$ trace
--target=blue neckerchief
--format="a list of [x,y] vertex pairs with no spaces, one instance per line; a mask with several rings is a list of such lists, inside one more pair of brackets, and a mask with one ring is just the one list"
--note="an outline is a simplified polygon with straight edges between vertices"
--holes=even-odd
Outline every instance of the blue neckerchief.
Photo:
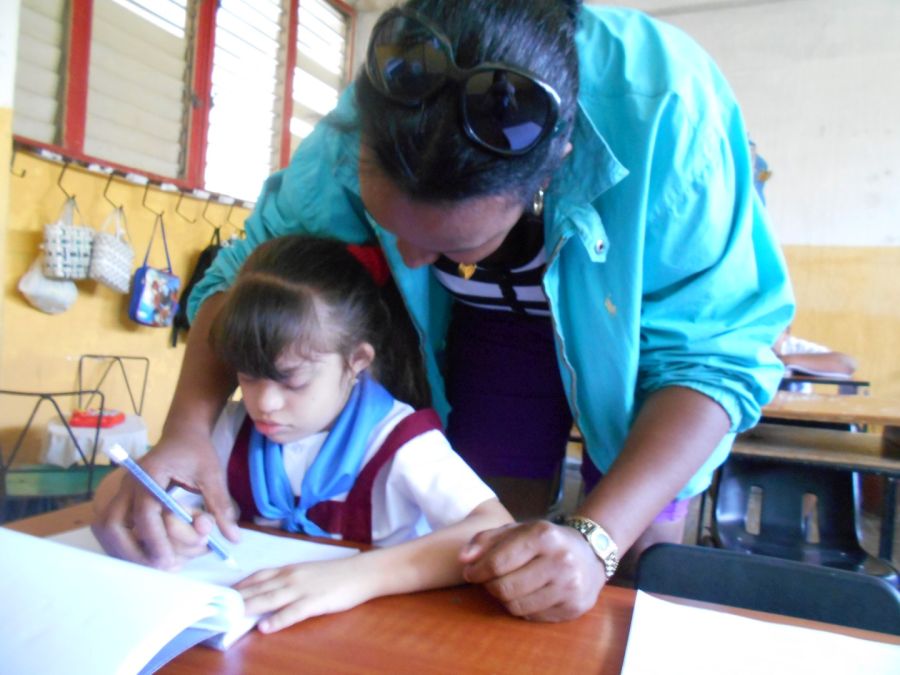
[[391,410],[394,399],[383,387],[364,372],[352,390],[348,400],[303,479],[299,504],[295,504],[295,498],[284,467],[282,445],[271,441],[255,429],[251,430],[248,452],[250,482],[255,503],[261,516],[282,521],[282,528],[290,532],[301,532],[316,536],[332,536],[307,518],[307,510],[319,502],[328,500],[349,490],[355,482],[365,458],[368,440],[373,429]]

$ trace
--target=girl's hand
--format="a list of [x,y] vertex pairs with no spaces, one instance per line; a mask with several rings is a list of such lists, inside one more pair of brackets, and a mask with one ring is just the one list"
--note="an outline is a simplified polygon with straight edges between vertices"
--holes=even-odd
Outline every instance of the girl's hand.
[[268,615],[260,621],[257,627],[262,633],[271,633],[314,616],[343,611],[359,605],[372,597],[365,587],[365,575],[354,573],[355,559],[366,555],[361,554],[348,559],[302,563],[257,572],[235,585],[245,600],[245,611],[251,615]]

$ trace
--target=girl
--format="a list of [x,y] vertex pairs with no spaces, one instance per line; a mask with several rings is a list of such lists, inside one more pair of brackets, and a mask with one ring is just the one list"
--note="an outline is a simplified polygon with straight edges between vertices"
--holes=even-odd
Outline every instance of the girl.
[[[213,443],[227,473],[229,491],[243,518],[312,535],[344,538],[380,547],[345,560],[296,564],[258,572],[238,584],[249,614],[270,614],[258,625],[262,632],[272,632],[312,616],[348,609],[374,597],[462,583],[459,549],[477,532],[511,522],[511,518],[491,491],[451,449],[431,408],[417,411],[391,394],[420,405],[428,401],[427,388],[415,335],[380,253],[373,247],[349,247],[337,241],[291,235],[265,242],[246,261],[210,331],[210,346],[237,373],[243,401],[227,405],[213,433]],[[179,556],[192,556],[206,551],[193,529],[172,518],[166,524]]]

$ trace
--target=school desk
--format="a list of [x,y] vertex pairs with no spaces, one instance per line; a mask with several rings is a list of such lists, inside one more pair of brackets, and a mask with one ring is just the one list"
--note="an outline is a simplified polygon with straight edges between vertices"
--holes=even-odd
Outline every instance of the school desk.
[[[164,675],[306,673],[445,673],[544,674],[619,673],[622,667],[636,594],[633,590],[611,586],[603,590],[596,606],[576,620],[559,623],[529,622],[512,617],[479,586],[464,586],[447,589],[376,599],[344,613],[314,618],[272,635],[250,633],[224,653],[201,647],[190,649],[158,671]],[[42,537],[89,524],[93,513],[87,503],[4,525],[11,528]],[[895,643],[893,637],[746,610],[720,608],[726,612],[784,624],[802,626]],[[680,599],[683,604],[703,604]]]
[[[860,453],[886,460],[886,462],[864,465],[861,458],[853,469],[865,472],[878,473],[884,476],[884,491],[882,501],[882,516],[879,556],[886,559],[891,559],[893,544],[893,526],[895,514],[897,474],[891,460],[900,460],[900,399],[892,397],[813,394],[779,391],[771,403],[763,408],[762,414],[766,418],[815,422],[839,423],[881,427],[881,434],[870,434],[865,441],[860,435],[844,432],[831,438],[819,447],[820,457],[831,452],[842,453]],[[815,439],[808,439],[803,442],[808,451]]]
[[[167,675],[227,673],[286,673],[295,672],[336,673],[618,673],[622,666],[635,595],[633,590],[613,586],[604,590],[595,608],[577,620],[560,623],[528,622],[511,616],[479,586],[462,586],[454,588],[376,599],[347,612],[314,618],[273,635],[249,634],[224,653],[201,647],[185,652],[159,671]],[[91,506],[84,504],[5,525],[10,528],[44,537],[91,523]]]

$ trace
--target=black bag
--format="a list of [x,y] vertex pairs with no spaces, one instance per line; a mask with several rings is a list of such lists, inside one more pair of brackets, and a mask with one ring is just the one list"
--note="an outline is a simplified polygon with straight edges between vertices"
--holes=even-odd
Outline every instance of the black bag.
[[187,311],[189,297],[195,285],[200,281],[222,247],[218,228],[213,235],[212,243],[203,249],[187,284],[182,294],[181,302],[172,324],[171,347],[177,346],[179,331],[188,331],[190,327]]

